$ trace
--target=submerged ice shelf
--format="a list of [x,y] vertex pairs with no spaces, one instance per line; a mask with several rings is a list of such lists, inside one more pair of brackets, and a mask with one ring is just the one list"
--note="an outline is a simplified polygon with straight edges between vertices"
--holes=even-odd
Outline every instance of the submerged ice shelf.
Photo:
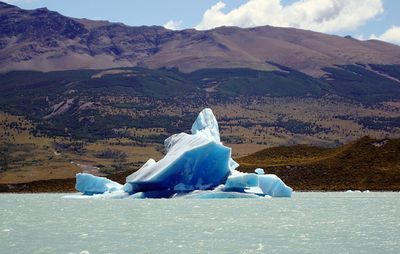
[[[267,196],[276,197],[291,197],[292,189],[286,185],[278,176],[270,174],[265,174],[263,169],[255,169],[255,173],[243,173],[236,170],[239,165],[231,157],[231,148],[224,146],[220,140],[218,124],[211,109],[206,108],[200,112],[191,129],[191,134],[183,133],[173,135],[165,140],[164,145],[167,153],[163,159],[157,161],[150,159],[137,171],[127,177],[125,186],[103,177],[99,177],[88,174],[77,174],[76,181],[76,189],[85,195],[103,195],[109,197],[157,198],[176,198],[180,197],[187,198],[254,198]],[[121,193],[124,195],[109,195],[112,193]]]

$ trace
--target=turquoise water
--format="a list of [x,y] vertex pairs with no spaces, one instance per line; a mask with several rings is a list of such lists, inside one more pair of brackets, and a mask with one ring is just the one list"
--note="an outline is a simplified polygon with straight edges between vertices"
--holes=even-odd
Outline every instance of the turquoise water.
[[0,254],[17,253],[160,253],[396,253],[400,253],[400,193],[295,193],[291,199],[278,199],[195,200],[185,199],[159,200],[140,200],[68,199],[62,198],[63,194],[0,194]]

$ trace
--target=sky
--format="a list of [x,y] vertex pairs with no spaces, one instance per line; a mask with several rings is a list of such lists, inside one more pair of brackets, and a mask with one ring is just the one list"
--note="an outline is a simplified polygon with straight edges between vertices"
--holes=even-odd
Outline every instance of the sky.
[[378,39],[400,45],[400,0],[111,0],[6,0],[4,1],[18,6],[24,9],[31,9],[43,7],[56,11],[66,16],[99,20],[107,20],[133,26],[148,25],[160,25],[172,29],[178,29],[195,28],[199,30],[209,29],[223,25],[245,27],[268,25],[299,28],[343,36],[348,35],[362,40],[371,39]]

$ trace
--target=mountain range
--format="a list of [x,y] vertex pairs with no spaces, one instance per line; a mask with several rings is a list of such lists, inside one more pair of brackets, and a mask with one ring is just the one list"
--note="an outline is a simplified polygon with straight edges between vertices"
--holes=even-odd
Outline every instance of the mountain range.
[[376,40],[361,41],[348,36],[344,37],[291,28],[282,28],[267,26],[243,29],[236,27],[221,27],[204,31],[190,29],[175,31],[158,26],[149,26],[133,27],[118,23],[66,17],[56,12],[43,8],[32,10],[24,10],[12,5],[0,2],[0,71],[4,72],[12,70],[30,70],[45,71],[83,69],[101,69],[117,67],[177,68],[181,71],[186,72],[207,68],[248,68],[262,70],[273,70],[277,67],[269,63],[274,63],[292,68],[316,77],[324,74],[323,68],[338,65],[365,64],[400,64],[400,47],[395,45]]

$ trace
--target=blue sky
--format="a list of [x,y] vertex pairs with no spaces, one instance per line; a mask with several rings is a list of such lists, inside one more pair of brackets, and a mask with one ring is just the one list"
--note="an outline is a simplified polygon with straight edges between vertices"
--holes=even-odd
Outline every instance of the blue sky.
[[268,24],[278,26],[295,27],[340,35],[349,35],[361,39],[377,38],[394,43],[400,44],[400,0],[394,0],[220,0],[171,0],[47,0],[5,0],[24,9],[44,7],[70,17],[81,17],[119,22],[134,26],[143,25],[168,25],[172,29],[179,29],[188,28],[207,29],[222,25],[232,25],[246,27]]

